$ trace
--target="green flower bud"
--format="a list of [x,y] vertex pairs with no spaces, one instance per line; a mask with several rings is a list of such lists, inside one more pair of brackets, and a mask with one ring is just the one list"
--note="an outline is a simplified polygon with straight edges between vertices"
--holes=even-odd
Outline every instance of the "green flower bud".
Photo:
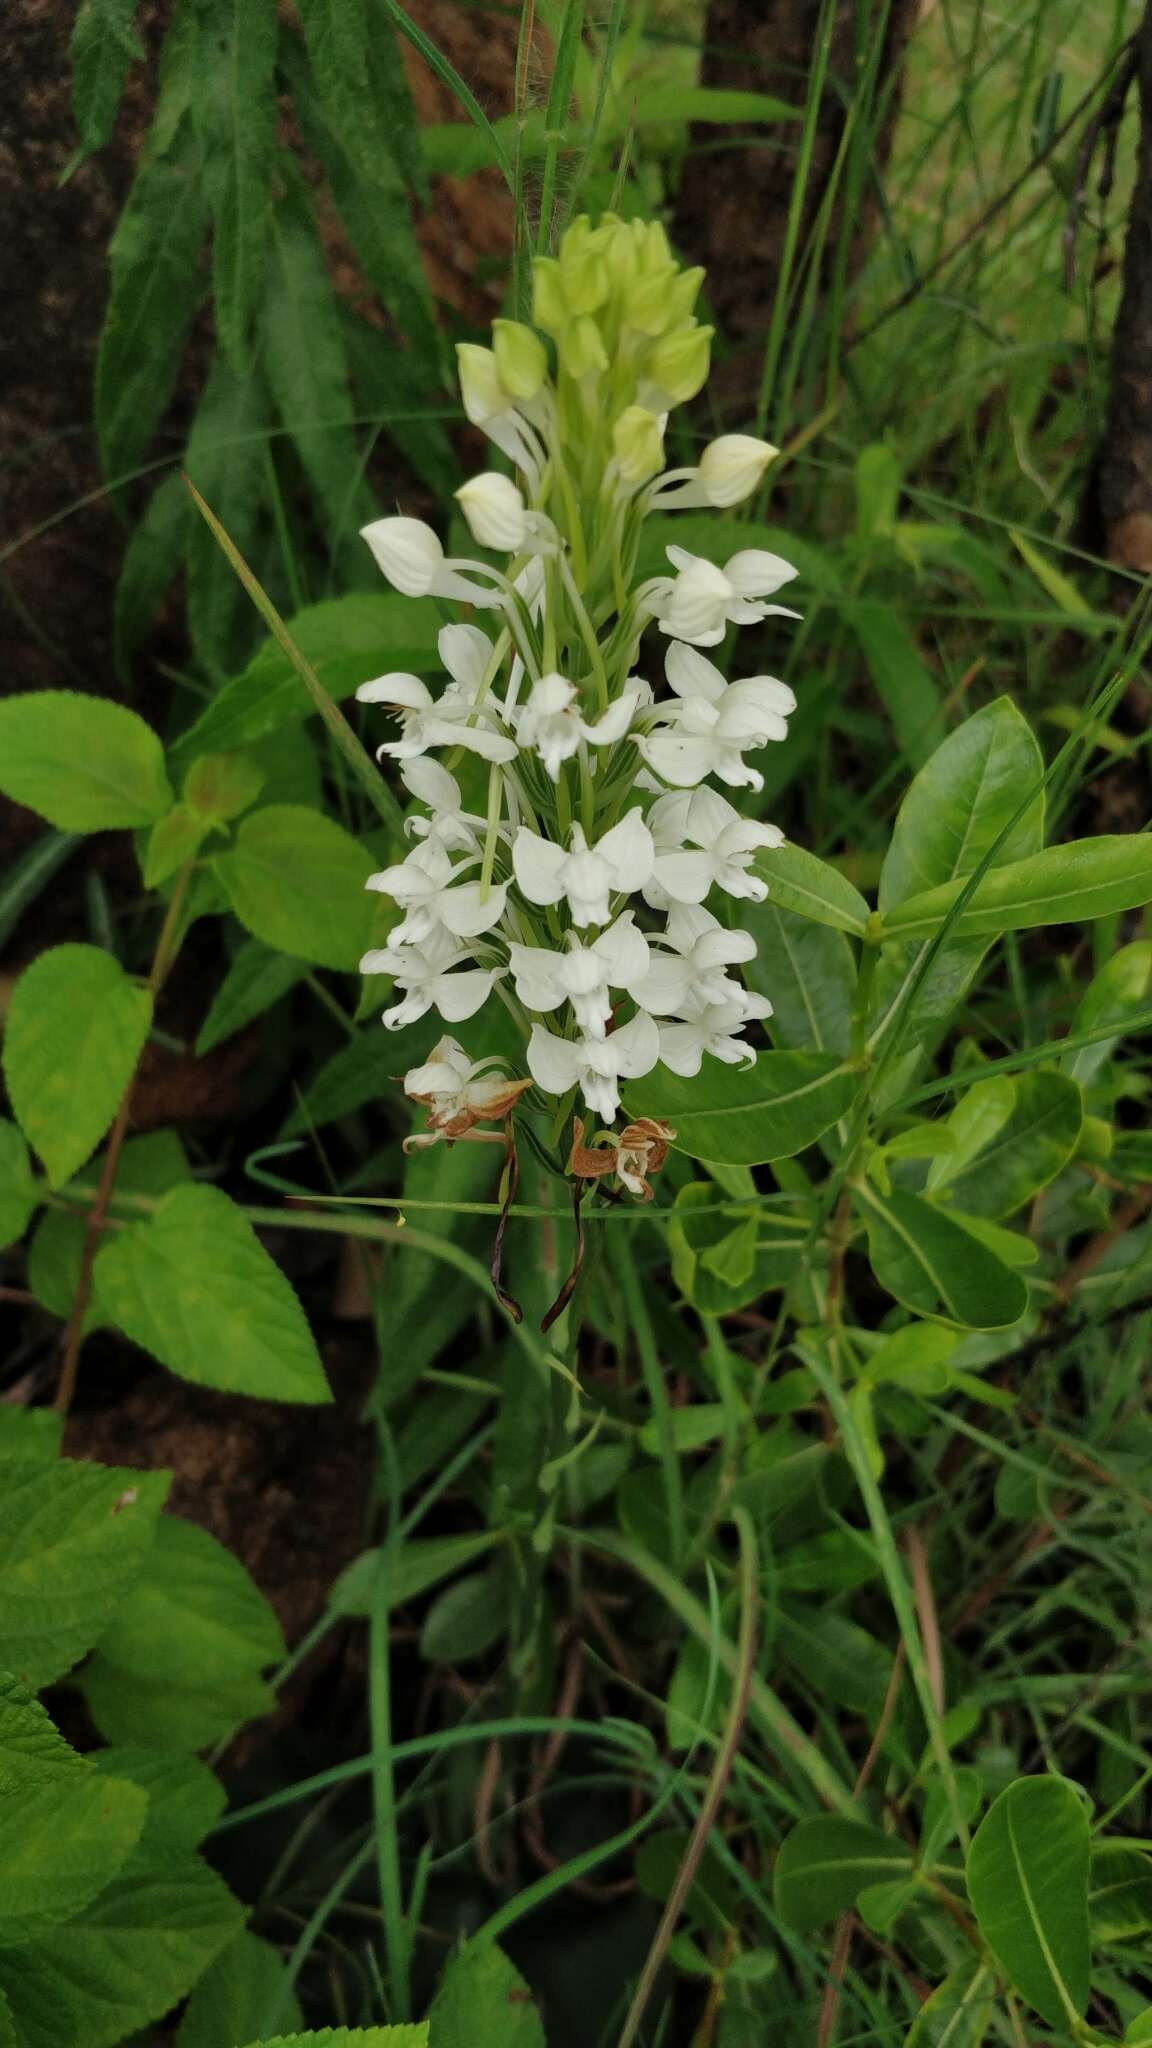
[[571,260],[565,259],[561,265],[565,297],[572,312],[577,315],[587,315],[595,312],[604,304],[609,295],[609,277],[607,267],[600,253],[594,248],[588,248]]
[[563,288],[560,264],[553,258],[537,258],[533,265],[533,320],[538,327],[556,338],[563,329],[570,315]]
[[698,393],[708,377],[712,328],[693,326],[665,335],[655,343],[645,367],[647,378],[665,393],[670,403],[684,403]]
[[608,359],[601,334],[594,320],[586,314],[569,322],[560,341],[560,353],[564,369],[572,377],[578,379],[593,372],[603,373],[608,367]]
[[509,409],[510,397],[501,382],[493,352],[476,344],[462,343],[456,347],[459,379],[465,413],[471,423],[483,427],[486,422]]
[[614,453],[622,475],[629,484],[639,485],[645,483],[664,466],[663,430],[659,416],[640,406],[632,405],[622,413],[613,428]]
[[493,351],[500,383],[514,399],[526,401],[536,396],[548,374],[548,359],[543,343],[532,329],[521,323],[505,319],[498,319],[493,322]]
[[662,224],[656,220],[646,224],[635,223],[639,231],[639,268],[647,274],[657,273],[666,269],[676,267],[674,257]]
[[674,270],[669,266],[649,277],[636,279],[626,291],[625,300],[626,317],[629,325],[654,339],[679,323],[672,312],[672,294],[676,280]]
[[705,273],[702,267],[697,266],[676,274],[670,285],[668,298],[669,312],[669,326],[674,327],[690,319]]

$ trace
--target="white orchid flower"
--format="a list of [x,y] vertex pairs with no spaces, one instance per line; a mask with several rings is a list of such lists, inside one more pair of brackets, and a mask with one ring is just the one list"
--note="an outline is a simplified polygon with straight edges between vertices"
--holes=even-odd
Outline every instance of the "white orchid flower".
[[635,927],[634,912],[623,913],[598,939],[586,947],[569,934],[569,950],[563,951],[509,943],[510,966],[519,998],[530,1011],[551,1012],[567,1001],[571,1003],[576,1022],[587,1036],[604,1038],[612,1010],[610,989],[616,987],[631,993],[646,977],[650,956],[646,937]]
[[580,927],[608,924],[612,894],[635,891],[651,877],[654,853],[652,837],[638,808],[632,810],[591,848],[580,825],[572,825],[570,852],[526,827],[520,827],[512,844],[512,867],[520,890],[530,903],[553,906],[566,898],[574,925]]
[[480,545],[511,554],[526,552],[555,553],[558,544],[555,526],[547,515],[529,508],[515,483],[502,474],[491,472],[471,479],[454,493],[463,511],[473,537]]
[[461,746],[491,762],[506,763],[516,758],[516,743],[500,728],[496,699],[484,696],[485,682],[494,647],[487,635],[471,625],[444,626],[438,637],[439,656],[452,681],[437,699],[419,677],[398,671],[363,683],[356,691],[358,701],[386,704],[401,721],[401,738],[377,748],[378,756],[410,761],[437,746]]
[[641,1010],[626,1024],[604,1038],[585,1035],[574,1041],[561,1038],[534,1024],[527,1052],[527,1064],[534,1080],[546,1093],[560,1097],[579,1086],[588,1107],[610,1124],[619,1106],[621,1080],[641,1077],[651,1071],[659,1059],[660,1031],[653,1018]]
[[[491,608],[504,603],[503,593],[492,585],[492,572],[477,562],[447,558],[434,530],[424,522],[403,515],[379,519],[361,529],[361,537],[366,541],[383,573],[396,589],[409,597],[440,596]],[[476,582],[474,575],[461,575],[460,570],[470,570],[486,577],[484,582]]]
[[679,573],[674,580],[662,580],[651,595],[663,607],[657,614],[659,628],[671,636],[698,646],[716,645],[721,641],[728,623],[752,624],[772,615],[798,616],[785,608],[763,602],[797,573],[793,566],[766,550],[741,550],[721,568],[676,545],[667,547],[667,557]]
[[702,1005],[694,1016],[682,1021],[662,1022],[659,1027],[660,1061],[678,1075],[692,1077],[699,1073],[705,1052],[727,1064],[750,1066],[756,1059],[756,1049],[734,1034],[746,1023],[772,1015],[773,1007],[768,999],[731,983],[732,998],[723,1002]]
[[449,1035],[438,1040],[426,1063],[410,1070],[404,1077],[405,1094],[428,1108],[429,1133],[407,1141],[419,1149],[441,1138],[451,1140],[466,1136],[477,1123],[503,1118],[531,1082],[507,1076],[502,1059],[492,1056],[473,1062],[466,1051]]
[[390,945],[364,954],[359,970],[366,975],[391,974],[400,988],[407,991],[400,1002],[383,1013],[383,1022],[391,1031],[417,1021],[434,1007],[447,1022],[462,1022],[479,1012],[505,970],[500,966],[483,970],[470,965],[474,956],[441,927],[431,932],[422,945]]
[[649,502],[653,510],[707,508],[725,509],[746,500],[758,487],[768,465],[778,456],[779,450],[767,441],[743,434],[724,434],[707,445],[697,466],[667,471],[653,483]]
[[787,738],[787,716],[795,709],[796,699],[790,687],[772,677],[759,676],[728,684],[718,669],[694,647],[676,640],[668,647],[664,669],[677,701],[658,706],[658,716],[672,728],[636,739],[644,760],[667,781],[681,787],[694,787],[712,772],[729,785],[763,789],[763,776],[744,762],[743,751]]
[[581,715],[579,693],[575,685],[554,671],[542,677],[532,688],[516,722],[516,737],[521,748],[534,748],[539,754],[550,777],[556,782],[562,763],[576,754],[582,741],[597,746],[613,744],[625,737],[641,698],[638,692],[625,693],[596,722],[588,723]]
[[743,991],[724,971],[728,966],[749,961],[756,956],[756,942],[748,931],[726,929],[710,912],[700,906],[675,903],[671,908],[665,933],[650,943],[648,970],[643,979],[628,988],[638,1005],[658,1017],[693,1013],[702,1007],[731,1001]]
[[537,435],[523,415],[514,397],[503,384],[494,352],[477,344],[461,342],[456,348],[462,400],[467,418],[527,476],[534,489],[538,486],[543,466],[543,452]]
[[391,947],[421,944],[439,927],[456,939],[474,938],[491,929],[504,914],[508,883],[490,884],[486,892],[479,881],[459,882],[460,873],[475,863],[468,861],[454,866],[440,845],[426,840],[402,863],[369,876],[365,887],[391,897],[407,914],[388,936]]
[[415,815],[405,819],[405,830],[408,835],[438,846],[446,852],[459,851],[479,854],[486,821],[481,815],[464,812],[459,784],[454,776],[438,762],[422,756],[405,760],[401,765],[400,778],[409,793],[426,807],[426,815]]
[[762,902],[768,894],[767,883],[746,871],[757,850],[781,846],[784,836],[776,826],[742,817],[727,800],[705,785],[690,792],[671,792],[654,805],[649,821],[656,847],[651,880],[644,889],[645,898],[656,908],[665,908],[670,903],[701,904],[715,885],[733,896]]

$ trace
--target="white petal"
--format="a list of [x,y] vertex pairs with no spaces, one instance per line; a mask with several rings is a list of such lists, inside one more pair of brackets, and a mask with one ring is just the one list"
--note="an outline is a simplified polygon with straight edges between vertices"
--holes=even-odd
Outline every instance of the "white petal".
[[557,904],[565,894],[564,873],[569,857],[560,846],[543,838],[529,828],[521,826],[512,844],[512,860],[516,881],[523,895],[531,902],[541,905]]
[[441,662],[459,689],[472,701],[481,687],[493,650],[490,638],[478,627],[462,624],[450,624],[441,629],[437,641]]
[[642,887],[651,874],[655,850],[652,836],[638,808],[634,808],[596,844],[596,853],[609,866],[617,887],[633,891]]
[[517,994],[528,1009],[547,1012],[556,1008],[566,999],[567,991],[562,976],[567,956],[554,950],[533,947],[513,942],[509,944],[510,967],[514,978]]
[[648,823],[657,850],[673,850],[681,845],[686,835],[688,817],[692,798],[687,793],[669,792],[660,797],[649,812]]
[[432,1008],[433,999],[427,986],[412,988],[401,1002],[383,1013],[382,1020],[388,1030],[395,1030],[419,1020]]
[[741,930],[728,930],[717,924],[716,929],[700,936],[693,950],[694,962],[699,970],[706,972],[717,967],[745,962],[754,958],[757,951],[756,941],[749,932]]
[[444,891],[438,906],[439,918],[448,931],[461,938],[471,938],[491,929],[504,914],[508,884],[491,885],[483,897],[480,883],[475,881]]
[[616,1072],[626,1078],[638,1078],[650,1072],[660,1058],[660,1030],[653,1018],[641,1009],[629,1022],[614,1032],[606,1042],[612,1056]]
[[652,950],[647,974],[629,989],[635,1000],[644,1010],[659,1016],[666,1016],[679,1011],[691,986],[692,974],[690,963],[681,957]]
[[703,851],[683,850],[657,856],[653,877],[671,901],[692,904],[702,903],[708,894],[715,878],[715,865],[709,853]]
[[418,711],[427,711],[433,707],[434,700],[427,686],[420,678],[406,672],[392,672],[358,686],[356,697],[358,701],[378,703]]
[[696,790],[691,799],[687,815],[686,836],[698,845],[712,847],[724,831],[734,824],[741,822],[740,815],[728,801],[711,788],[703,787]]
[[595,941],[591,950],[604,964],[608,984],[631,991],[633,983],[647,972],[651,953],[646,937],[636,926],[633,912],[627,910]]
[[[466,725],[462,724],[453,728],[451,743],[459,745],[492,763],[507,764],[516,758],[518,750],[513,740],[498,734],[481,725]],[[449,744],[446,740],[437,739],[434,744]]]
[[440,975],[429,985],[432,999],[440,1013],[448,1021],[457,1022],[466,1020],[476,1014],[488,997],[502,970],[498,969],[488,970],[474,969]]
[[726,688],[725,680],[716,666],[694,648],[682,642],[676,642],[668,647],[665,658],[665,672],[670,688],[680,697],[702,697],[715,704],[724,695]]
[[642,757],[666,781],[681,788],[692,788],[698,785],[711,770],[713,763],[713,749],[706,740],[658,733],[637,742]]
[[797,575],[797,570],[782,558],[765,550],[752,549],[740,551],[725,564],[725,576],[739,596],[748,599],[768,597]]
[[545,1092],[555,1095],[562,1095],[575,1085],[579,1073],[577,1046],[546,1031],[539,1025],[534,1025],[527,1049],[527,1064],[532,1077]]
[[572,683],[557,672],[553,671],[543,676],[533,685],[524,708],[526,714],[549,715],[566,711],[577,698],[578,692]]
[[401,780],[412,795],[435,812],[461,812],[462,798],[458,782],[442,765],[434,761],[421,758],[405,762],[401,769]]
[[698,1026],[686,1023],[672,1023],[659,1026],[659,1056],[661,1063],[678,1075],[691,1078],[699,1073],[702,1061],[703,1039]]
[[613,744],[622,739],[628,732],[639,701],[638,693],[629,692],[616,701],[594,724],[583,724],[583,734],[588,741],[596,745]]
[[398,956],[392,948],[386,947],[381,949],[372,949],[362,956],[359,963],[359,972],[364,975],[395,974]]
[[435,533],[426,523],[408,517],[397,516],[378,519],[360,530],[382,571],[395,588],[408,596],[422,596],[430,592],[443,562],[443,550]]

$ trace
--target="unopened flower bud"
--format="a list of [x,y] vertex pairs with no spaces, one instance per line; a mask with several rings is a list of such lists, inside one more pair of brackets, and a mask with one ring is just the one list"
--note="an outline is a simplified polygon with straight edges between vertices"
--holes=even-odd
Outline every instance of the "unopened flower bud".
[[600,330],[592,318],[586,315],[569,323],[561,339],[560,346],[563,365],[569,375],[578,379],[591,373],[602,373],[608,369],[608,360]]
[[569,317],[569,310],[565,296],[560,265],[555,258],[536,258],[533,268],[533,302],[532,315],[535,325],[555,337],[561,333]]
[[548,374],[548,359],[544,346],[539,337],[531,328],[519,322],[498,318],[493,324],[494,353],[498,378],[505,391],[516,401],[529,401],[537,395]]
[[522,547],[527,531],[527,513],[521,492],[511,480],[502,474],[490,472],[472,479],[457,490],[456,497],[461,506],[473,537],[480,545],[514,554]]
[[676,276],[670,265],[648,277],[635,279],[627,290],[625,298],[626,317],[629,325],[652,337],[658,337],[676,322],[672,312],[671,293]]
[[676,327],[690,319],[705,275],[704,268],[697,266],[686,270],[676,272],[669,285],[668,296],[669,326]]
[[472,343],[457,344],[458,373],[465,414],[472,424],[483,427],[487,421],[509,410],[511,398],[502,383],[493,351]]
[[699,481],[710,504],[718,508],[730,507],[745,500],[756,490],[767,467],[779,453],[778,449],[761,439],[741,434],[729,434],[718,437],[704,449],[698,467]]
[[404,516],[381,518],[361,529],[361,537],[366,541],[383,573],[398,591],[408,596],[417,597],[429,594],[437,581],[444,562],[443,549],[434,531],[423,522]]
[[571,261],[566,260],[562,267],[565,298],[573,314],[580,315],[592,314],[602,306],[609,295],[609,277],[607,267],[600,253],[590,248]]
[[665,394],[671,403],[683,403],[697,394],[706,380],[709,368],[710,346],[713,330],[709,327],[692,326],[663,336],[654,346],[646,366],[647,377]]
[[614,452],[622,476],[629,484],[638,485],[645,483],[661,469],[664,458],[662,421],[656,414],[638,405],[628,407],[620,416],[613,427]]

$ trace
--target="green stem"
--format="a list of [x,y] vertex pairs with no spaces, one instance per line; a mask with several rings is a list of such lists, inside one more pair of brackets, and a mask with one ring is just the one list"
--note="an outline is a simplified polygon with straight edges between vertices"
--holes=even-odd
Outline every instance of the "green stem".
[[626,1246],[619,1252],[614,1246],[616,1268],[630,1324],[635,1336],[658,1442],[667,1515],[673,1556],[679,1561],[684,1556],[686,1544],[683,1480],[672,1423],[672,1412],[646,1302],[636,1271],[634,1260]]

